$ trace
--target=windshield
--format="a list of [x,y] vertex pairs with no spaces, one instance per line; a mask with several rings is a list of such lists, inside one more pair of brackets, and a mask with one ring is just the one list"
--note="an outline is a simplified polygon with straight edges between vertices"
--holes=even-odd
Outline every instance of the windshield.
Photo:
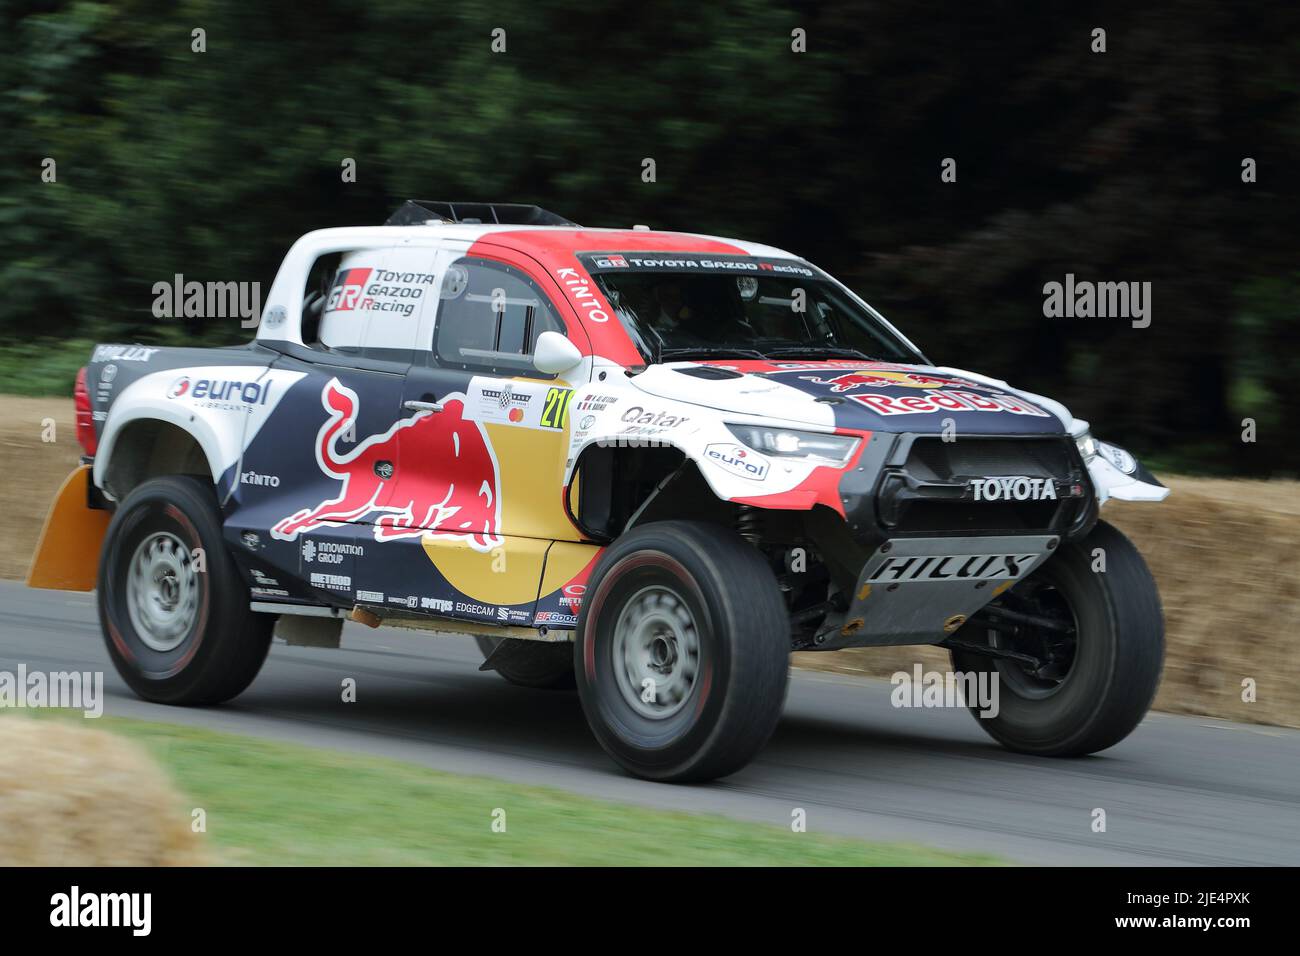
[[897,335],[821,273],[802,262],[742,256],[708,256],[692,254],[600,253],[581,257],[647,362],[694,358],[799,358],[841,357],[913,362],[922,361]]

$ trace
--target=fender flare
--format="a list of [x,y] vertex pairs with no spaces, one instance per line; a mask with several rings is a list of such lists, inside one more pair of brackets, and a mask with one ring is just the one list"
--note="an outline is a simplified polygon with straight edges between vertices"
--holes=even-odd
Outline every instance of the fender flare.
[[213,483],[218,489],[218,496],[223,500],[232,488],[223,493],[219,487],[222,476],[226,470],[218,464],[229,459],[236,465],[242,458],[242,443],[226,441],[234,448],[224,448],[221,438],[209,422],[183,407],[161,400],[142,399],[125,407],[115,406],[100,438],[92,473],[94,485],[112,500],[117,500],[106,487],[105,483],[117,441],[130,424],[142,421],[158,421],[173,425],[193,438],[199,446],[207,462]]

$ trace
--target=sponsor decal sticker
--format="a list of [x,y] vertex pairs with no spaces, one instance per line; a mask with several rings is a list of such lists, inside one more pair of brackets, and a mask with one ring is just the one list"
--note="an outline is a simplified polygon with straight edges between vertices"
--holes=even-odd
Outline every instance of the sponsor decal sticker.
[[618,253],[585,253],[578,256],[591,270],[622,269],[627,268],[645,271],[693,271],[713,273],[741,272],[745,273],[798,276],[811,278],[816,276],[816,272],[808,266],[792,260],[767,259],[743,255],[700,255],[677,253],[660,254],[641,252]]
[[890,556],[870,574],[869,581],[887,583],[962,580],[1014,580],[1020,577],[1025,568],[1032,566],[1039,555],[1035,553],[1013,554],[942,555],[926,556]]
[[752,480],[761,480],[766,477],[770,468],[768,459],[754,451],[736,443],[709,444],[704,451],[704,457],[722,469],[740,477]]
[[1003,412],[1019,415],[1048,418],[1051,414],[1022,399],[1005,393],[980,394],[969,390],[947,389],[927,389],[919,395],[894,396],[881,394],[849,394],[849,398],[867,407],[877,414],[885,416],[947,412]]
[[648,410],[640,406],[631,406],[620,417],[620,421],[644,428],[665,429],[675,428],[690,420],[689,417],[661,411]]
[[274,475],[262,474],[252,471],[245,471],[240,473],[240,483],[250,485],[272,487],[279,487],[280,483],[280,478]]
[[881,388],[891,386],[914,388],[941,388],[945,387],[976,388],[987,391],[992,389],[956,378],[909,371],[871,368],[850,371],[827,378],[816,376],[798,376],[802,380],[829,387],[833,393],[849,392],[861,387]]
[[95,348],[91,359],[92,363],[108,361],[119,362],[147,362],[160,350],[154,347],[110,345],[100,345]]
[[1014,477],[996,477],[981,479],[973,479],[968,482],[968,487],[971,491],[975,501],[997,501],[1058,500],[1054,479],[1046,478]]
[[[482,425],[464,418],[465,402],[461,397],[443,398],[444,411],[436,414],[422,411],[396,422],[387,431],[364,438],[346,451],[338,447],[357,420],[360,403],[356,392],[332,378],[322,389],[321,402],[328,414],[315,438],[316,463],[322,473],[340,483],[334,498],[298,510],[274,524],[270,533],[276,540],[295,540],[302,534],[323,526],[338,526],[375,516],[369,528],[376,542],[428,536],[462,539],[477,551],[487,552],[501,543],[499,482],[496,458]],[[375,469],[397,459],[399,436],[410,466],[385,483]]]
[[576,269],[569,266],[555,270],[556,276],[573,302],[579,313],[594,323],[604,323],[609,321],[610,316],[592,290],[590,280]]
[[314,587],[345,591],[349,591],[351,587],[351,580],[349,576],[313,572],[310,576],[310,582]]
[[391,312],[409,316],[413,314],[416,304],[433,284],[435,277],[434,273],[366,268],[351,268],[338,271],[326,301],[325,312]]
[[534,618],[534,622],[538,624],[563,625],[576,625],[578,620],[577,615],[551,611],[539,611]]
[[309,539],[304,541],[301,547],[301,553],[304,561],[310,563],[314,561],[324,564],[338,564],[343,562],[345,556],[364,556],[365,551],[363,546],[350,543],[327,540],[316,541]]
[[169,399],[184,400],[193,403],[196,407],[224,411],[250,412],[260,406],[266,406],[271,392],[271,382],[265,382],[201,378],[195,379],[183,375],[174,380],[166,394]]
[[580,398],[575,408],[580,411],[590,411],[594,412],[603,411],[611,405],[618,401],[618,396],[613,395],[595,394],[590,394]]

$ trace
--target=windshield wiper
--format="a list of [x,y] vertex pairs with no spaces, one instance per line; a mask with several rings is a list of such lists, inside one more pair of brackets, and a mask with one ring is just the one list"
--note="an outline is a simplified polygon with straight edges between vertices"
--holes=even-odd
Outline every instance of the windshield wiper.
[[872,361],[877,360],[855,348],[836,346],[827,346],[811,344],[810,345],[786,347],[770,350],[764,354],[768,358],[813,356],[835,356],[861,359]]
[[692,348],[682,348],[662,349],[659,354],[659,360],[694,358],[747,358],[763,360],[766,356],[762,352],[752,349],[729,347],[696,347]]

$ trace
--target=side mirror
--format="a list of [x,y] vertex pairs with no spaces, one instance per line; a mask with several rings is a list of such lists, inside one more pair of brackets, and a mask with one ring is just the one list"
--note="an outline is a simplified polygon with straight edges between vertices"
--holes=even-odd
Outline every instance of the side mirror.
[[533,364],[538,371],[548,374],[562,374],[575,366],[583,359],[580,351],[565,335],[556,331],[544,331],[538,336],[533,357]]

